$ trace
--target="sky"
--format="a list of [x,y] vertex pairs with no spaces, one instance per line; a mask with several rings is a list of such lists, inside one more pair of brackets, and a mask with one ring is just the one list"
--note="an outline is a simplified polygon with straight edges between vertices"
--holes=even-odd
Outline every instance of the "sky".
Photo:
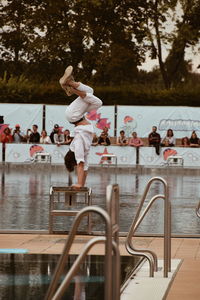
[[[200,46],[199,44],[196,48],[196,53],[194,53],[190,50],[192,49],[187,50],[186,54],[185,56],[186,60],[191,60],[192,62],[192,68],[193,72],[198,73],[200,74],[200,67],[198,70],[197,68],[200,64],[200,52],[199,48]],[[152,69],[156,67],[159,65],[157,59],[150,60],[152,59],[148,58],[148,54],[146,57],[146,61],[141,65],[139,69],[145,70],[148,71],[154,70]],[[167,51],[164,51],[163,59],[164,58],[167,56]]]
[[[197,46],[192,49],[191,47],[187,48],[185,54],[185,59],[187,60],[191,60],[192,64],[192,71],[198,73],[200,73],[200,67],[198,70],[197,68],[200,64],[200,42]],[[183,13],[181,6],[178,4],[175,11],[173,11],[168,20],[166,23],[165,29],[166,33],[170,33],[174,30],[175,26],[175,25],[172,20],[172,14],[176,16],[180,20]],[[149,59],[148,54],[148,52],[146,56],[146,61],[141,65],[140,69],[142,69],[147,71],[151,71],[153,68],[158,66],[158,60],[156,59],[153,60]],[[167,56],[168,52],[167,48],[169,48],[169,45],[165,45],[162,45],[163,53],[163,59],[164,61]]]

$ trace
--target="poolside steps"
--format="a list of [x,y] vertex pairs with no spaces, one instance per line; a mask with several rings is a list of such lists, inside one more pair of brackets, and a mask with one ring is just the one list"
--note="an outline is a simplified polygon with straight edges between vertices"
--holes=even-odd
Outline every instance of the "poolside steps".
[[146,261],[132,277],[129,281],[122,294],[119,300],[143,300],[147,299],[152,300],[158,300],[165,299],[171,284],[181,264],[181,259],[173,259],[172,261],[171,270],[168,274],[168,278],[163,278],[163,260],[158,260],[158,270],[155,274],[153,278],[149,277],[149,265]]

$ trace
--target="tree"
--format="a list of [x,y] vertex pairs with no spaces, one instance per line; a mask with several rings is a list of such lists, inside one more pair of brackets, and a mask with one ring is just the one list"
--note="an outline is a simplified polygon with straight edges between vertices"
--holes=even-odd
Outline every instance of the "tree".
[[4,60],[9,61],[13,61],[13,73],[18,74],[22,73],[20,61],[26,60],[27,56],[27,47],[29,40],[33,34],[33,31],[30,26],[29,17],[32,13],[33,8],[30,4],[31,1],[19,0],[8,0],[5,2],[1,2],[0,6],[1,18],[0,25],[1,29],[0,38],[1,46],[0,50],[1,56]]
[[[200,2],[197,0],[183,0],[179,1],[175,0],[170,1],[170,0],[165,1],[161,0],[148,0],[149,6],[146,15],[146,27],[149,44],[149,48],[151,51],[151,58],[155,59],[157,56],[165,88],[169,89],[179,83],[187,75],[189,66],[185,59],[185,54],[186,48],[196,45],[198,43],[200,36]],[[165,62],[163,58],[163,47],[168,48],[168,55]],[[167,32],[166,24],[174,24],[174,29],[169,32]]]
[[[120,77],[130,79],[130,83],[136,76],[138,67],[144,58],[144,50],[141,42],[144,36],[143,23],[143,9],[147,1],[140,0],[140,5],[134,1],[104,0],[75,0],[71,1],[65,0],[37,0],[27,1],[9,0],[6,5],[2,5],[2,12],[8,16],[1,25],[5,25],[5,30],[2,36],[4,54],[10,52],[9,60],[14,58],[14,62],[27,59],[28,65],[24,67],[24,73],[28,76],[41,80],[58,78],[68,64],[72,64],[83,79],[92,80],[94,72],[99,75],[95,77],[100,79],[100,83],[111,84],[121,83]],[[11,40],[11,33],[15,35],[15,39]],[[9,51],[5,50],[6,47]]]

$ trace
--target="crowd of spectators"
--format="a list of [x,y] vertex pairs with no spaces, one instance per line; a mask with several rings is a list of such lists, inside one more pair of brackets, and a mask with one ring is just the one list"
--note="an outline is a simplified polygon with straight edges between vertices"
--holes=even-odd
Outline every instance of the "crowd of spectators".
[[42,130],[40,134],[38,130],[38,125],[34,124],[31,129],[27,129],[26,133],[23,132],[19,124],[16,124],[14,129],[12,130],[8,127],[6,127],[0,135],[0,142],[5,144],[6,143],[30,143],[51,144],[56,144],[57,146],[70,144],[73,138],[70,135],[70,131],[67,129],[63,131],[61,126],[60,128],[58,124],[55,124],[53,129],[50,135],[48,135],[46,130]]
[[[25,134],[18,123],[12,131],[9,127],[6,127],[0,135],[0,142],[5,144],[6,143],[29,143],[52,144],[56,144],[57,146],[64,145],[69,145],[73,139],[70,135],[70,131],[66,128],[65,130],[57,124],[54,125],[52,132],[48,135],[46,130],[42,130],[39,134],[38,127],[36,124],[32,125],[32,129],[28,129]],[[119,146],[130,146],[138,148],[144,145],[143,139],[138,137],[136,132],[132,133],[131,137],[127,137],[124,130],[121,130],[119,135],[114,143],[112,139],[109,135],[109,130],[106,126],[102,131],[99,136],[95,133],[93,137],[92,145],[94,146],[101,145],[108,146],[112,144],[115,144]],[[148,136],[148,146],[153,146],[157,155],[161,154],[160,153],[160,147],[171,147],[176,146],[176,140],[172,129],[168,129],[165,136],[161,139],[160,135],[157,131],[157,127],[153,126],[151,131]],[[197,135],[195,131],[193,131],[190,137],[184,136],[181,140],[179,146],[186,147],[200,147],[200,140]]]

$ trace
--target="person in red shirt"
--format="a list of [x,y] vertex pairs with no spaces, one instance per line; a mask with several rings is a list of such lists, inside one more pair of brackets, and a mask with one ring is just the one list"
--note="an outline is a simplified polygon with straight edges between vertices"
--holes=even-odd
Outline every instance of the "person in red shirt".
[[6,127],[3,131],[3,132],[0,136],[0,141],[3,145],[3,150],[2,148],[3,153],[2,156],[2,160],[5,161],[5,153],[6,143],[12,143],[13,141],[13,135],[12,137],[11,131],[9,127]]
[[6,143],[12,143],[13,141],[13,137],[11,133],[11,131],[9,127],[7,127],[7,129],[6,127],[1,135],[1,143],[5,144]]

